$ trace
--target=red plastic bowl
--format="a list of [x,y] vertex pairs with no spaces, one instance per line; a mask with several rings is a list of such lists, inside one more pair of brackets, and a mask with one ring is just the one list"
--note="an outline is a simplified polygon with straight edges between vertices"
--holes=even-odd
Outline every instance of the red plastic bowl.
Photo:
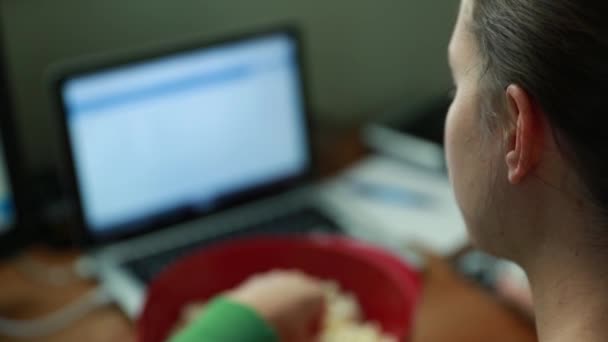
[[186,305],[193,302],[204,302],[221,292],[236,286],[255,274],[276,269],[298,269],[313,276],[338,282],[343,289],[356,295],[366,319],[377,322],[386,332],[399,337],[408,337],[411,330],[415,306],[421,291],[421,275],[395,256],[375,247],[347,238],[331,236],[299,236],[295,237],[270,237],[239,240],[223,243],[203,250],[178,262],[161,274],[149,289],[148,296],[143,312],[138,322],[138,340],[144,342],[165,342]]

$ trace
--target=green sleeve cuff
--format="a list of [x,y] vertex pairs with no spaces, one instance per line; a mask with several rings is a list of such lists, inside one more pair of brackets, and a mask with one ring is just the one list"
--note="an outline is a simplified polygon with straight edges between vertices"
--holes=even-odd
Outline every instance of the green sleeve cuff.
[[252,309],[248,307],[221,297],[212,301],[198,318],[168,340],[171,342],[280,342],[277,334],[273,328]]

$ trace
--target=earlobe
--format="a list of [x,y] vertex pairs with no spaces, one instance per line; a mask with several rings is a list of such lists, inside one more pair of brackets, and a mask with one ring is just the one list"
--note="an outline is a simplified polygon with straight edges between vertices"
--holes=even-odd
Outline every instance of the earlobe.
[[519,153],[515,150],[511,150],[513,151],[508,152],[506,158],[506,162],[508,170],[508,179],[511,184],[518,184],[521,180],[519,173],[519,168],[518,166],[520,158]]

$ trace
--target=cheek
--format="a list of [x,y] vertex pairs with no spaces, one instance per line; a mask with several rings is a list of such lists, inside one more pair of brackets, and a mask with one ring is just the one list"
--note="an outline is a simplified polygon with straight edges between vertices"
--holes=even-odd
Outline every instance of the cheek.
[[503,189],[496,181],[498,175],[497,171],[498,159],[500,155],[498,137],[490,133],[486,133],[486,129],[477,110],[478,106],[474,103],[467,101],[467,97],[460,99],[456,99],[448,113],[445,128],[445,148],[450,180],[453,187],[455,198],[459,206],[473,242],[478,247],[488,250],[495,250],[493,246],[494,241],[501,241],[497,238],[500,228],[497,224],[502,208],[499,196]]
[[452,104],[448,112],[445,127],[445,150],[450,180],[454,186],[457,186],[460,177],[466,150],[467,150],[465,136],[471,133],[470,129],[465,122],[466,118],[463,112],[467,108],[462,108],[462,106],[456,99]]
[[476,120],[477,116],[474,105],[470,105],[466,101],[462,101],[457,98],[452,105],[447,116],[445,128],[445,147],[449,176],[457,202],[469,224],[476,220],[471,217],[470,213],[478,213],[482,202],[485,180],[487,172],[487,165],[483,162],[481,147],[479,120]]

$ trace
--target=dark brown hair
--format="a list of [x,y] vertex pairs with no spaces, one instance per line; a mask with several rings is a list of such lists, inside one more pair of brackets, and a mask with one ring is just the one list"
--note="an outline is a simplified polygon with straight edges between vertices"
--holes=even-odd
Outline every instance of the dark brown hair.
[[608,113],[608,1],[602,0],[472,0],[473,4],[471,29],[478,45],[483,64],[481,85],[488,93],[494,111],[500,112],[505,88],[512,83],[524,88],[548,117],[560,146],[567,159],[573,162],[579,175],[595,201],[604,212],[608,213],[608,129],[606,117]]

